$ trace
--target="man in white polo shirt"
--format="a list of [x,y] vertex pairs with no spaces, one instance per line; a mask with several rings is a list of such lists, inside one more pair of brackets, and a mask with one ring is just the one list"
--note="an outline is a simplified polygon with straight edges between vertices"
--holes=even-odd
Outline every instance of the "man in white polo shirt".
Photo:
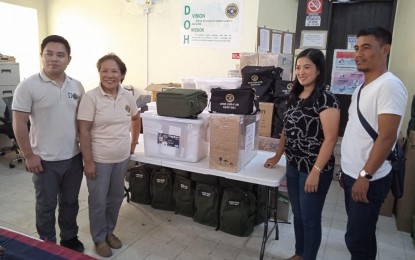
[[[78,105],[85,90],[80,82],[67,76],[65,71],[71,59],[70,52],[70,46],[67,40],[57,35],[50,35],[41,42],[41,54],[43,69],[40,73],[31,76],[23,81],[17,86],[13,99],[12,109],[13,113],[13,127],[17,141],[23,153],[27,170],[33,174],[33,179],[36,195],[36,228],[41,239],[56,243],[55,210],[59,201],[59,207],[58,224],[60,228],[61,245],[80,252],[84,252],[84,245],[77,239],[78,227],[76,220],[79,209],[78,197],[83,175],[83,163],[77,138],[78,134],[76,116]],[[30,120],[30,133],[27,126]]]

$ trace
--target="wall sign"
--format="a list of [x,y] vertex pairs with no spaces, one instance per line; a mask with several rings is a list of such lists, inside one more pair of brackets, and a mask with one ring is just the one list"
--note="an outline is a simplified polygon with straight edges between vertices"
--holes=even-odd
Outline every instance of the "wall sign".
[[335,49],[333,57],[333,65],[331,81],[331,91],[336,94],[353,94],[354,90],[360,85],[364,82],[364,76],[363,72],[358,72],[356,66],[354,56],[355,50],[349,50]]
[[242,5],[242,0],[212,0],[208,1],[200,0],[183,0],[182,17],[181,40],[182,46],[189,47],[225,48],[231,48],[238,49],[240,46],[241,37]]
[[307,0],[306,14],[305,25],[307,27],[320,27],[321,25],[321,14],[323,11],[323,4],[322,0]]

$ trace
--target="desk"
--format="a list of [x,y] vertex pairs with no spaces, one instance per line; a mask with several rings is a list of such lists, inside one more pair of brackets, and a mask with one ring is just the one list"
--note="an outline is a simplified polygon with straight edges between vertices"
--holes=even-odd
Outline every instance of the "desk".
[[[267,186],[268,188],[266,203],[267,220],[269,220],[269,209],[268,211],[270,189],[275,189],[277,192],[280,182],[285,175],[285,157],[282,157],[279,163],[271,169],[266,168],[263,166],[266,160],[274,155],[276,153],[264,151],[259,151],[255,157],[237,173],[232,173],[214,169],[209,169],[209,158],[207,157],[198,162],[194,163],[165,159],[154,157],[145,156],[142,137],[141,135],[139,144],[136,148],[135,153],[131,155],[130,159],[135,161],[188,171],[197,173],[222,177],[229,179]],[[266,243],[270,235],[275,228],[276,232],[276,239],[278,239],[278,224],[274,212],[274,225],[270,231],[268,231],[268,221],[264,221],[264,232],[260,255],[260,259],[263,259]]]

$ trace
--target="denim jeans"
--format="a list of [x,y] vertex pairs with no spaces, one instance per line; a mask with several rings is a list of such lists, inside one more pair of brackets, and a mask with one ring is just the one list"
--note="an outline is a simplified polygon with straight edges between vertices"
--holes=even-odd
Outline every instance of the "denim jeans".
[[382,178],[374,181],[370,181],[367,196],[370,203],[354,202],[351,197],[351,189],[356,180],[348,175],[344,174],[344,188],[346,212],[348,216],[347,229],[345,236],[345,241],[348,249],[351,254],[351,260],[375,260],[377,252],[376,231],[376,226],[378,219],[381,206],[391,187],[392,181],[392,173]]
[[305,193],[304,188],[308,173],[299,171],[295,168],[287,164],[287,185],[289,197],[292,207],[294,218],[294,228],[296,244],[295,245],[295,255],[303,256],[303,260],[315,260],[321,243],[322,231],[321,222],[322,212],[326,196],[330,186],[333,176],[333,170],[323,172],[320,176],[317,192],[311,193]]

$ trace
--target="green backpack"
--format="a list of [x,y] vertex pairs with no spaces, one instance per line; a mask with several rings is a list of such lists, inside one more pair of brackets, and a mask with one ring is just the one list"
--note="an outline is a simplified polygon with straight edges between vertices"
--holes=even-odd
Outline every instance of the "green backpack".
[[195,212],[193,218],[195,222],[206,225],[216,227],[216,229],[219,225],[219,214],[222,189],[218,186],[201,183],[197,183],[195,191]]
[[174,175],[171,169],[164,167],[152,171],[151,190],[152,198],[151,203],[151,207],[158,209],[165,210],[173,210],[173,193]]
[[193,217],[194,213],[194,198],[195,186],[193,181],[178,174],[176,174],[175,178],[173,195],[174,199],[174,212],[189,217]]
[[224,189],[220,212],[220,224],[219,229],[227,233],[237,236],[248,237],[253,231],[255,226],[256,216],[256,198],[253,192],[249,191],[244,191],[241,189],[234,187]]
[[182,118],[195,118],[206,108],[207,104],[207,98],[208,96],[206,92],[202,90],[190,89],[173,88],[171,89],[167,89],[157,93],[157,114],[161,116],[175,117]]
[[150,189],[151,173],[154,167],[153,165],[143,164],[138,164],[133,166],[128,170],[129,176],[128,181],[129,179],[129,190],[131,193],[131,201],[142,204],[151,204],[151,196]]

